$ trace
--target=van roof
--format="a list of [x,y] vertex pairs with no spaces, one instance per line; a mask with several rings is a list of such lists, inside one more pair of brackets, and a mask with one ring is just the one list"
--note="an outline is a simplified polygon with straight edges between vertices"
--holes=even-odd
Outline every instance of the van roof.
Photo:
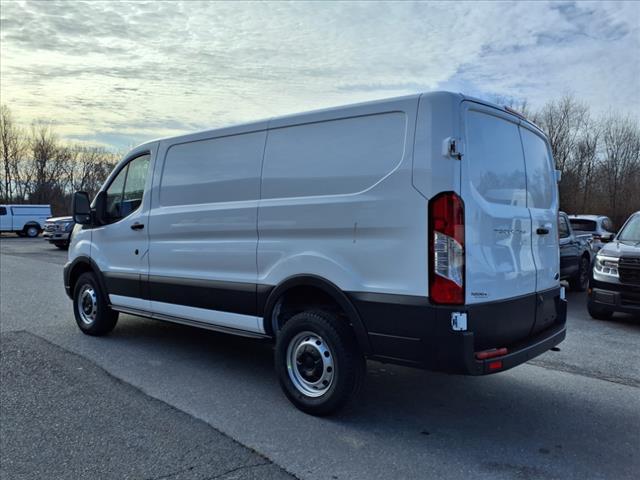
[[513,110],[489,101],[455,92],[445,91],[433,91],[380,99],[363,102],[334,106],[321,109],[300,112],[267,118],[255,121],[235,124],[231,125],[187,133],[182,135],[162,137],[147,141],[136,146],[133,150],[137,149],[146,145],[165,140],[191,140],[191,137],[200,137],[209,133],[219,132],[228,130],[230,134],[253,131],[267,128],[270,123],[274,122],[280,126],[288,120],[300,119],[300,117],[311,117],[334,111],[346,109],[356,109],[364,107],[369,107],[424,97],[431,97],[447,95],[458,98],[460,102],[467,100],[471,101],[492,107],[517,117],[539,131],[544,134],[538,126]]

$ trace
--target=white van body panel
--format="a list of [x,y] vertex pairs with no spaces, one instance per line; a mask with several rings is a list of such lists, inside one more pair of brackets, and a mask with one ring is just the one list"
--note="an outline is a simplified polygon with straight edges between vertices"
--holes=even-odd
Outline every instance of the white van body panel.
[[[162,291],[163,285],[177,281],[184,283],[184,288],[213,287],[221,282],[232,284],[237,288],[250,289],[256,285],[257,216],[262,160],[267,133],[267,121],[254,124],[185,136],[161,142],[157,168],[154,177],[154,192],[148,230],[151,236],[149,281],[151,290]],[[158,294],[151,299],[151,311],[156,314],[181,316],[176,309],[183,309],[185,319],[262,333],[262,322],[254,315],[235,314],[209,309],[176,305],[155,299],[162,295]]]
[[[558,286],[560,275],[560,257],[559,259],[557,216],[559,208],[559,197],[556,183],[548,181],[549,173],[554,171],[555,167],[549,145],[541,133],[521,122],[520,129],[527,169],[528,206],[532,221],[532,228],[531,232],[533,256],[536,267],[536,291],[544,291]],[[536,232],[541,228],[549,232],[541,235]]]
[[[516,116],[475,101],[464,101],[461,113],[465,132],[465,152],[462,163],[462,195],[465,205],[466,259],[466,303],[471,304],[512,298],[559,287],[559,263],[557,225],[558,197],[556,184],[552,181],[554,169],[548,144],[537,130]],[[539,228],[544,229],[544,234],[537,233]]]
[[[125,162],[149,153],[150,159],[144,193],[140,207],[128,216],[117,222],[87,230],[81,230],[82,234],[88,233],[91,237],[91,257],[105,277],[117,281],[135,282],[148,274],[149,264],[148,250],[149,240],[148,228],[146,228],[151,201],[151,194],[152,174],[158,146],[158,142],[152,142],[133,149],[127,156]],[[125,296],[109,300],[115,305],[139,309],[142,305],[149,309],[151,304],[147,300],[135,299]],[[116,167],[105,184],[106,185],[120,172],[121,168]],[[143,230],[134,230],[130,227],[137,223],[145,225]],[[83,234],[73,242],[82,242]]]
[[[103,277],[111,304],[116,310],[237,333],[275,336],[280,326],[277,316],[295,313],[310,297],[336,303],[349,317],[362,351],[375,358],[473,374],[490,373],[488,364],[477,360],[475,351],[521,344],[554,325],[555,330],[545,344],[535,339],[530,350],[511,357],[511,366],[525,361],[563,338],[566,307],[558,292],[557,191],[547,141],[533,125],[499,107],[453,93],[435,92],[317,111],[149,142],[134,149],[113,172],[103,191],[128,160],[148,151],[151,157],[141,206],[127,216],[107,225],[76,227],[65,272],[66,289],[72,296],[74,259],[89,256],[91,267]],[[464,205],[464,225],[454,224],[458,232],[464,229],[464,258],[464,301],[437,305],[429,296],[429,201],[444,192]],[[466,319],[464,332],[452,329],[453,314]],[[299,280],[302,287],[291,302],[284,293]],[[542,191],[534,181],[539,167]],[[533,233],[537,228],[548,229],[546,236]]]
[[426,295],[426,202],[415,189],[410,188],[411,181],[415,124],[419,95],[398,99],[274,120],[270,124],[264,159],[258,225],[258,283],[275,286],[290,277],[303,274],[321,276],[345,291],[368,291]]
[[518,118],[490,107],[471,102],[464,102],[462,112],[465,131],[465,152],[462,162],[462,182],[461,191],[465,206],[466,280],[466,302],[470,304],[512,298],[535,291],[536,272],[531,243],[531,219],[527,204],[527,192],[525,162],[518,129]]

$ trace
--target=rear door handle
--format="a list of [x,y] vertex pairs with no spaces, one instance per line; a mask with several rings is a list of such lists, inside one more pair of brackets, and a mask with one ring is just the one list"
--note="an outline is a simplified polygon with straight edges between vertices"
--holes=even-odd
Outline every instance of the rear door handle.
[[549,229],[544,227],[539,227],[541,228],[537,228],[536,233],[540,235],[544,235],[549,234]]
[[129,227],[133,230],[139,230],[144,229],[144,224],[138,223],[137,222],[133,224]]

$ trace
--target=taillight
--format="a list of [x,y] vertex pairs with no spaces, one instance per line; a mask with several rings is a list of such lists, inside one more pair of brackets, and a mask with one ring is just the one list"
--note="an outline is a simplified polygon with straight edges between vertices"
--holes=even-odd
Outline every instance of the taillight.
[[430,266],[429,279],[429,296],[432,303],[445,304],[464,304],[464,276],[465,264],[464,241],[464,206],[460,197],[455,192],[442,192],[429,201],[429,262]]

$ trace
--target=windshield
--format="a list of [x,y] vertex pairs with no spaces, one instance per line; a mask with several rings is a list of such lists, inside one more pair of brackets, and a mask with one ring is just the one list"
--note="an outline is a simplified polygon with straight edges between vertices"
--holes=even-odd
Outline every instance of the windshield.
[[571,226],[574,230],[591,232],[596,231],[597,224],[595,221],[582,219],[570,219]]
[[640,242],[640,215],[636,214],[628,221],[619,234],[617,239],[621,241],[625,241]]

